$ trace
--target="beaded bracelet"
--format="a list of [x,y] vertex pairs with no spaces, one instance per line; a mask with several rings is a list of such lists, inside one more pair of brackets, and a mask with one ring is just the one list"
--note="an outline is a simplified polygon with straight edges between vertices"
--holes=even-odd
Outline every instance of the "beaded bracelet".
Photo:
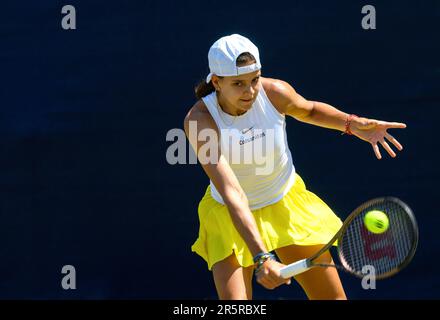
[[267,253],[263,252],[258,254],[253,258],[253,260],[256,265],[255,273],[258,273],[261,269],[264,262],[270,259],[275,260],[276,260],[275,255],[271,253]]
[[353,134],[350,129],[350,125],[353,118],[359,118],[358,116],[354,114],[350,114],[347,118],[345,122],[345,130],[341,135],[347,134],[349,135],[353,135]]

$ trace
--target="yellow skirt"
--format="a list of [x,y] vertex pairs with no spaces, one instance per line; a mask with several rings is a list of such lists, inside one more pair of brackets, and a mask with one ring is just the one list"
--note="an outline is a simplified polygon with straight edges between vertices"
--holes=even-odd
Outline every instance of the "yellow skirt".
[[[302,178],[297,173],[295,182],[287,194],[279,202],[252,211],[261,236],[266,246],[269,251],[293,244],[306,246],[310,245],[327,244],[336,233],[342,225],[341,221],[327,205],[315,194],[307,190]],[[192,251],[200,255],[207,262],[209,271],[215,263],[224,259],[234,253],[240,265],[246,267],[253,265],[253,257],[246,244],[234,226],[227,207],[212,198],[209,185],[204,196],[199,204],[198,211],[200,226],[198,238],[192,246]]]

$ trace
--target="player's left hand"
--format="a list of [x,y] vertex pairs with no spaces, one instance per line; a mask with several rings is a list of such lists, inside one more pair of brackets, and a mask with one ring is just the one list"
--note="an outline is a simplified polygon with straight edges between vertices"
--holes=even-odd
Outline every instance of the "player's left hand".
[[356,136],[361,139],[368,142],[372,145],[374,152],[376,156],[379,161],[382,157],[378,145],[379,142],[382,146],[388,153],[392,158],[396,157],[396,153],[390,147],[386,140],[390,141],[400,152],[404,147],[391,135],[387,131],[388,129],[399,128],[406,128],[406,124],[402,123],[394,122],[388,122],[379,120],[364,118],[357,118],[352,120],[350,127],[351,132]]

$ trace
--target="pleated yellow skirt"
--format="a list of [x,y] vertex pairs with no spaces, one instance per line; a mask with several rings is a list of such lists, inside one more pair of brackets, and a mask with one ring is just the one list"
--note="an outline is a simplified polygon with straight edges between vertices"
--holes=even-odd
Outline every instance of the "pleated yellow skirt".
[[[252,211],[262,238],[268,250],[272,251],[278,248],[294,244],[303,246],[325,244],[331,239],[342,226],[342,222],[328,206],[315,194],[307,190],[302,178],[296,173],[295,182],[287,194],[279,202]],[[234,226],[227,207],[212,198],[209,185],[204,196],[199,204],[198,211],[200,225],[198,238],[192,246],[192,251],[198,253],[207,263],[209,271],[215,263],[224,259],[234,253],[240,265],[246,267],[253,265],[253,258],[246,244]]]

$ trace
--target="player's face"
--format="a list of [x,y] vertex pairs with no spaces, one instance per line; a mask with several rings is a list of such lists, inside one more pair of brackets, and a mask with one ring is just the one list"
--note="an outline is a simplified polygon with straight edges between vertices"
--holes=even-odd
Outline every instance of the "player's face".
[[245,112],[251,108],[258,95],[259,91],[261,71],[259,70],[254,72],[237,76],[229,76],[216,79],[217,85],[219,87],[219,91],[222,96],[222,100],[226,102],[229,106],[233,106],[240,113]]

